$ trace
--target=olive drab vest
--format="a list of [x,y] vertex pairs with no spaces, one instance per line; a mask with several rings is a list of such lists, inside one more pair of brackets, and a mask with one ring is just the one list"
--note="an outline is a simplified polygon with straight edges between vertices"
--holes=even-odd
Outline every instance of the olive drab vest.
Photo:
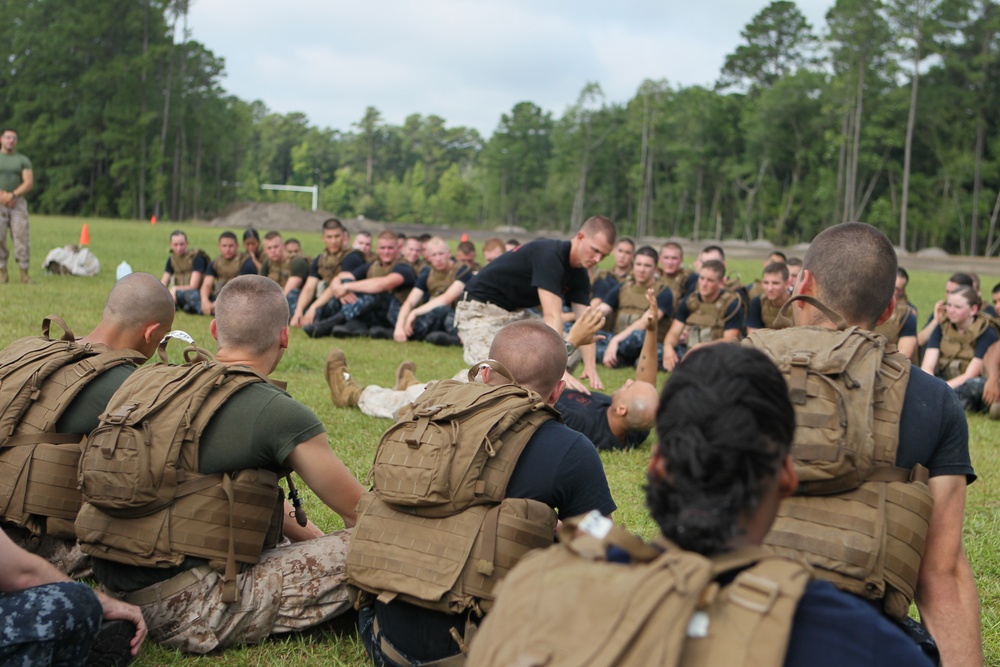
[[904,617],[912,601],[934,501],[927,487],[928,470],[919,464],[910,471],[896,467],[900,418],[911,363],[879,334],[846,325],[841,317],[812,298],[800,295],[789,300],[805,300],[823,311],[840,329],[806,326],[779,331],[761,330],[750,335],[742,344],[762,351],[774,361],[785,377],[797,419],[792,451],[800,484],[794,497],[785,499],[764,544],[780,555],[805,558],[816,570],[817,576],[863,598],[879,601],[886,614],[897,619]]
[[263,550],[277,543],[282,531],[282,498],[276,473],[263,469],[249,469],[231,473],[199,474],[200,438],[211,418],[239,389],[268,379],[248,367],[221,364],[200,348],[188,347],[185,352],[186,363],[176,366],[160,363],[137,370],[114,395],[98,426],[87,439],[79,465],[79,481],[84,502],[76,519],[76,535],[85,554],[115,562],[142,567],[175,567],[188,556],[204,558],[224,575],[223,601],[232,602],[239,596],[235,583],[240,564],[255,564]]
[[269,259],[265,259],[261,267],[261,274],[270,278],[284,288],[288,280],[291,276],[291,269],[294,259],[288,258],[281,262],[273,262]]
[[875,332],[885,336],[888,342],[892,344],[898,344],[901,332],[910,314],[915,312],[912,307],[905,301],[897,301],[896,306],[891,316],[884,322],[875,328]]
[[786,328],[792,324],[783,326],[778,317],[782,307],[775,304],[761,294],[760,300],[762,320],[765,328],[774,329]]
[[329,285],[337,275],[341,272],[343,261],[350,253],[358,251],[347,249],[343,249],[335,253],[331,253],[325,252],[317,258],[317,270],[320,280]]
[[193,269],[194,259],[199,256],[203,259],[206,265],[211,261],[208,255],[203,251],[199,249],[189,247],[184,254],[179,257],[171,252],[170,257],[170,262],[175,286],[182,286],[189,285]]
[[977,314],[969,328],[962,332],[948,319],[943,319],[940,325],[941,332],[940,353],[935,374],[945,380],[949,380],[964,373],[975,354],[976,340],[990,327],[990,320]]
[[[117,366],[142,364],[146,359],[135,350],[111,350],[100,344],[78,344],[73,333],[58,316],[50,315],[42,321],[42,336],[19,339],[0,352],[0,520],[28,529],[35,536],[47,533],[59,538],[72,539],[74,535],[69,525],[63,523],[75,519],[81,500],[76,478],[81,442],[87,435],[56,433],[56,424],[77,395],[91,382],[107,370]],[[54,340],[49,337],[50,324],[54,322],[64,330],[63,337]]]
[[[382,436],[369,479],[375,481],[371,491],[363,495],[347,558],[347,582],[385,603],[396,599],[446,613],[480,616],[492,606],[494,586],[528,551],[553,544],[556,513],[546,504],[526,498],[506,498],[506,490],[519,456],[538,427],[558,414],[536,393],[517,384],[487,385],[471,381],[482,364],[470,368],[470,383],[446,380],[432,385],[400,414],[398,422]],[[509,373],[498,361],[482,362],[509,379]]]
[[215,275],[213,286],[213,297],[217,296],[219,292],[226,283],[240,275],[240,270],[244,260],[243,256],[238,255],[231,259],[226,259],[220,256],[213,261],[212,265]]
[[[370,265],[365,278],[375,278],[387,276],[391,273],[394,267],[400,264],[404,264],[413,267],[409,263],[398,260],[388,265],[383,265],[379,260],[375,260]],[[392,291],[391,294],[401,303],[405,302],[413,286],[408,287],[404,284]]]
[[461,264],[457,262],[453,262],[452,266],[448,269],[444,271],[439,271],[431,267],[427,279],[427,292],[426,297],[431,298],[437,297],[444,293],[455,280],[459,272],[465,265]]
[[[668,286],[657,280],[652,285],[645,287],[637,284],[633,277],[629,277],[621,284],[618,294],[618,308],[613,333],[619,333],[640,318],[649,307],[646,297],[646,290],[651,287],[658,296]],[[669,315],[659,320],[657,337],[660,341],[665,335],[671,320]]]
[[[585,533],[575,535],[562,529],[560,544],[529,555],[505,581],[498,603],[480,628],[468,659],[469,667],[505,665],[524,667],[648,667],[712,667],[738,665],[745,667],[781,667],[784,662],[796,608],[812,575],[805,564],[750,547],[711,557],[684,551],[660,537],[651,545],[615,526],[603,540]],[[629,554],[631,563],[609,562],[606,555],[610,545]],[[730,577],[738,572],[727,586],[717,580]]]
[[739,302],[739,297],[727,289],[723,289],[716,300],[709,304],[701,300],[697,291],[690,294],[686,301],[689,313],[688,317],[685,323],[688,334],[688,344],[689,348],[699,343],[722,339],[727,322],[740,314],[739,308],[727,317],[726,312],[734,302]]
[[674,276],[666,276],[661,274],[659,280],[667,285],[667,287],[671,290],[675,307],[680,304],[684,296],[684,288],[689,275],[687,270],[680,268]]

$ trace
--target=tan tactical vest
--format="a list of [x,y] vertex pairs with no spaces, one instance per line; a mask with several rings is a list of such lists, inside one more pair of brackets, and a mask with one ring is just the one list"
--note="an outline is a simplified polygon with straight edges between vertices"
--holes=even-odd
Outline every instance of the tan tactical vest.
[[905,301],[897,301],[896,306],[890,318],[875,328],[875,332],[885,336],[888,342],[894,345],[898,344],[901,332],[909,315],[914,312],[911,306]]
[[990,326],[990,322],[984,317],[976,315],[968,329],[962,332],[948,319],[943,319],[940,325],[941,332],[940,353],[935,374],[943,379],[948,380],[963,374],[974,357],[976,341],[986,330]]
[[675,309],[680,303],[684,295],[684,288],[689,275],[687,270],[681,268],[673,277],[667,276],[661,274],[659,280],[667,285],[667,287],[671,290],[673,298],[673,302]]
[[[747,548],[709,558],[681,550],[660,537],[652,546],[616,527],[603,541],[586,534],[566,534],[559,545],[529,555],[505,581],[497,603],[477,634],[467,663],[470,667],[504,665],[523,667],[648,667],[714,667],[736,665],[747,667],[780,667],[784,662],[796,607],[811,577],[807,565],[772,555],[759,548]],[[631,554],[631,565],[605,561],[610,543]],[[718,577],[739,570],[731,584],[720,587]]]
[[[637,284],[633,278],[629,277],[620,286],[618,299],[619,305],[616,315],[614,333],[619,333],[633,323],[643,315],[649,307],[646,298],[646,292],[648,288]],[[659,319],[657,336],[661,341],[671,322],[670,316]],[[668,288],[665,284],[656,280],[651,286],[655,293],[659,295],[661,291]]]
[[189,285],[193,268],[193,261],[196,256],[201,256],[207,264],[210,260],[206,253],[196,248],[189,247],[182,256],[179,257],[171,252],[170,258],[170,262],[174,280],[174,285],[179,286]]
[[[381,438],[370,479],[374,479],[373,491],[364,494],[358,508],[359,519],[353,534],[346,565],[347,581],[384,603],[397,599],[430,609],[456,614],[466,612],[480,617],[492,606],[494,585],[529,551],[552,544],[556,513],[546,504],[525,498],[505,498],[507,486],[521,452],[539,426],[558,414],[535,393],[516,384],[488,385],[447,380],[434,384],[400,414],[399,421]],[[497,362],[487,361],[495,369],[503,369]]]
[[783,501],[765,544],[780,555],[805,558],[816,570],[818,576],[847,591],[871,600],[880,600],[886,615],[901,619],[907,612],[915,589],[933,502],[927,486],[928,471],[920,464],[909,471],[895,467],[900,417],[911,364],[880,335],[844,324],[842,318],[823,307],[844,328],[798,327],[781,331],[761,330],[750,335],[742,344],[761,350],[775,361],[788,383],[797,423],[792,450],[800,484],[795,496]]
[[[59,317],[51,315],[43,320],[41,337],[24,338],[14,342],[0,353],[0,520],[28,529],[35,537],[45,533],[64,539],[74,539],[71,524],[79,509],[81,501],[77,480],[81,443],[87,434],[61,434],[56,432],[56,424],[75,397],[94,379],[114,366],[142,364],[146,359],[134,350],[111,350],[102,345],[77,343],[73,333]],[[56,322],[64,331],[63,338],[55,340],[49,338],[49,322]]]
[[[374,278],[383,277],[389,275],[395,266],[402,263],[412,267],[409,263],[398,261],[388,265],[384,265],[377,260],[371,263],[367,272],[366,278]],[[392,295],[401,303],[405,302],[413,286],[408,287],[402,285],[392,291]]]
[[427,281],[427,297],[432,298],[439,296],[445,292],[455,280],[459,271],[464,265],[455,262],[447,271],[439,271],[431,267]]
[[774,329],[786,328],[792,324],[785,326],[780,326],[779,317],[781,307],[774,304],[768,299],[763,294],[760,298],[762,318],[765,328]]
[[217,296],[222,287],[229,281],[239,276],[240,269],[245,260],[239,254],[233,258],[228,260],[220,256],[214,260],[213,265],[215,276],[213,287],[213,295]]
[[725,325],[735,314],[726,317],[726,312],[732,303],[739,301],[739,297],[734,293],[724,289],[720,293],[717,299],[711,303],[707,303],[701,300],[697,292],[690,294],[686,301],[689,313],[688,317],[685,323],[688,334],[688,348],[700,343],[718,340],[723,337]]
[[206,559],[224,575],[224,602],[236,601],[238,594],[235,583],[239,565],[256,563],[262,550],[276,544],[282,532],[282,498],[276,473],[262,469],[249,469],[232,473],[202,474],[197,472],[201,434],[213,416],[232,395],[247,385],[268,380],[248,367],[219,364],[204,350],[189,348],[184,353],[189,362],[178,366],[159,364],[138,369],[115,394],[101,418],[101,424],[88,438],[81,457],[79,479],[84,502],[76,519],[76,533],[83,551],[94,557],[140,567],[170,567],[180,565],[187,555]]
[[269,259],[265,260],[261,268],[261,273],[272,279],[284,288],[288,280],[291,276],[291,267],[294,260],[287,258],[281,262],[274,262]]
[[321,280],[325,283],[329,285],[333,280],[341,271],[343,261],[349,253],[355,251],[348,249],[333,254],[325,252],[317,258],[317,271]]

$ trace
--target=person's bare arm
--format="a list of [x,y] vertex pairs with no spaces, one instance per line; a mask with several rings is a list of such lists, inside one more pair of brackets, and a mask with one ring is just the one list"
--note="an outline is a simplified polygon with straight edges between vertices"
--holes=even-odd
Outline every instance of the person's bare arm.
[[161,283],[165,286],[169,286],[171,278],[173,274],[165,271],[161,278]]
[[326,433],[321,433],[296,446],[284,463],[291,467],[324,503],[342,517],[346,527],[353,527],[357,520],[356,507],[363,491],[362,487],[339,458],[331,451]]
[[1000,341],[992,344],[988,349],[984,357],[984,370],[986,379],[983,390],[982,401],[989,406],[1000,402]]
[[941,321],[945,318],[945,301],[942,300],[935,303],[932,319],[917,333],[917,341],[920,346],[926,346],[936,326],[940,325]]
[[293,315],[290,321],[290,326],[297,327],[307,324],[311,324],[316,310],[312,310],[313,316],[306,322],[303,321],[307,308],[313,301],[319,281],[318,277],[312,276],[308,276],[303,287]]
[[983,359],[979,358],[973,358],[966,368],[965,372],[947,381],[947,384],[955,390],[969,380],[979,376],[983,367]]
[[[415,318],[414,310],[423,298],[424,294],[423,290],[414,287],[401,306],[398,315],[393,337],[396,342],[405,343],[413,332],[412,325]],[[410,315],[414,315],[413,319]]]
[[22,197],[33,189],[33,171],[30,169],[22,169],[21,175],[22,177],[22,183],[9,193],[0,190],[0,204],[6,205],[9,208],[14,208],[17,204],[17,197]]
[[301,287],[303,283],[303,279],[298,276],[290,276],[287,280],[284,289],[284,295],[287,297],[292,290],[297,289]]
[[646,382],[655,386],[657,382],[657,341],[658,318],[653,316],[655,312],[658,316],[661,312],[656,304],[656,295],[652,289],[647,289],[646,296],[649,306],[646,313],[640,320],[645,327],[646,333],[636,368],[636,380]]
[[[0,562],[4,563],[0,571],[0,591],[11,593],[41,585],[72,581],[68,577],[42,558],[26,551],[14,544],[6,534],[0,531]],[[131,654],[136,655],[147,633],[147,627],[138,607],[110,597],[99,591],[95,591],[102,608],[104,618],[108,620],[127,620],[135,624],[136,632],[131,641]]]
[[[545,289],[538,288],[538,295],[545,323],[551,328],[562,338],[563,334],[562,325],[562,297]],[[567,388],[582,392],[589,395],[589,391],[582,382],[566,371],[563,378],[566,383]],[[583,346],[580,353],[583,354]]]
[[442,294],[436,297],[432,297],[429,301],[416,309],[417,316],[423,315],[440,306],[450,306],[456,302],[461,296],[465,290],[466,284],[460,280],[455,280]]
[[211,275],[205,275],[202,281],[200,289],[201,307],[203,315],[212,315],[214,312],[214,304],[210,299],[214,285],[215,278]]
[[295,509],[287,499],[284,500],[283,519],[283,535],[292,542],[298,542],[322,536],[323,534],[322,530],[311,521],[307,521],[306,526],[300,526],[295,516]]
[[684,329],[685,323],[675,319],[671,324],[671,326],[664,338],[663,347],[663,369],[669,372],[673,370],[678,362],[678,356],[675,349],[677,344]]
[[[581,380],[588,379],[591,388],[599,391],[605,388],[598,374],[596,360],[596,344],[589,344],[580,347],[581,356],[583,363],[584,369],[581,375]],[[584,304],[574,303],[572,306],[575,317],[581,316],[589,306]]]
[[594,342],[604,337],[595,335],[604,325],[606,320],[603,308],[591,306],[583,310],[570,329],[566,336],[566,342],[577,348]]
[[962,535],[966,493],[966,478],[962,475],[945,475],[930,478],[929,486],[934,502],[923,559],[921,563],[915,597],[922,620],[937,642],[943,667],[979,667],[983,664],[980,615],[980,604],[972,571],[962,545]]
[[394,290],[401,286],[405,280],[404,276],[398,273],[390,273],[384,276],[343,283],[343,287],[346,291],[358,294],[377,294]]
[[897,343],[897,348],[901,354],[905,356],[908,359],[913,359],[917,349],[917,338],[914,336],[903,336],[905,337],[900,337]]
[[940,350],[937,348],[930,348],[925,350],[923,359],[921,365],[921,369],[928,374],[934,375],[936,370],[937,363],[940,356]]

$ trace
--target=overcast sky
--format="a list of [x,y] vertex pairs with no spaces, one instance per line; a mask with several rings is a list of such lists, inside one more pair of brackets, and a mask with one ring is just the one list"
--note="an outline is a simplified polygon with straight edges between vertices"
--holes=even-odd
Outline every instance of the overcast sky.
[[[451,126],[471,126],[488,138],[497,126],[500,115],[522,101],[531,101],[559,117],[588,81],[599,82],[608,102],[624,102],[633,97],[642,80],[666,78],[672,85],[713,85],[727,54],[741,42],[740,31],[767,3],[763,0],[366,0],[194,0],[188,20],[193,37],[226,61],[225,89],[245,100],[261,99],[273,112],[304,111],[312,125],[350,131],[369,105],[376,107],[388,124],[401,125],[408,114],[439,115]],[[819,35],[825,30],[824,15],[834,0],[798,0],[798,5]]]

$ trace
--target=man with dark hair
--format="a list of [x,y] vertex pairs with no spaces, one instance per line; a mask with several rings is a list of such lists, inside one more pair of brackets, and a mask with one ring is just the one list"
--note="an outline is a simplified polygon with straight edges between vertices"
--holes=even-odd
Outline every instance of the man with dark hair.
[[[528,317],[527,309],[540,307],[544,321],[555,331],[561,334],[564,298],[578,316],[590,303],[590,291],[588,269],[600,262],[613,248],[617,233],[614,223],[602,216],[594,216],[587,220],[571,241],[540,239],[499,257],[470,280],[465,290],[465,298],[456,306],[456,322],[464,348],[464,358],[470,365],[484,358],[496,332],[507,323]],[[604,388],[597,373],[595,347],[588,345],[581,349],[584,365],[583,377],[588,377],[594,390]],[[568,372],[564,378],[570,388],[583,389],[583,385]],[[462,290],[462,285],[452,285],[454,289]]]
[[909,359],[914,362],[918,361],[917,330],[917,317],[916,308],[909,303],[906,294],[906,289],[909,279],[907,271],[902,267],[898,267],[895,283],[894,295],[896,300],[896,306],[891,316],[884,322],[876,327],[875,331],[885,336],[889,343],[896,345],[900,352]]
[[[168,534],[158,548],[168,548],[176,560],[140,565],[148,560],[139,543],[108,542],[113,536],[92,527],[110,521],[136,533],[151,517],[108,517],[99,508],[85,502],[77,521],[77,533],[84,549],[94,557],[94,573],[105,589],[143,609],[153,640],[184,652],[203,653],[237,644],[261,642],[270,635],[299,631],[321,624],[351,608],[342,574],[350,530],[343,530],[289,545],[268,546],[234,578],[239,604],[225,603],[228,576],[217,562],[194,556],[175,544],[174,539],[199,537]],[[196,437],[198,474],[214,479],[216,474],[256,469],[276,473],[294,470],[322,502],[339,515],[348,529],[354,525],[362,488],[330,447],[322,421],[309,409],[270,382],[258,381],[242,385],[207,418]],[[220,293],[210,331],[218,342],[217,361],[205,361],[266,377],[276,368],[289,344],[289,303],[277,283],[265,277],[245,275],[231,280]],[[255,506],[256,513],[275,522],[293,522],[280,509],[280,496],[274,495],[274,508]],[[172,507],[180,502],[180,495],[152,519],[173,525]],[[134,382],[161,377],[156,367],[148,367]],[[206,415],[192,414],[193,424]],[[240,501],[234,492],[231,505]]]
[[[933,500],[925,546],[916,580],[915,598],[922,621],[937,642],[944,665],[982,665],[979,604],[972,572],[961,542],[967,484],[976,480],[968,453],[968,429],[964,413],[953,391],[943,382],[912,365],[898,416],[898,446],[895,465],[907,471],[919,464],[929,470],[928,487]],[[893,245],[877,228],[861,223],[844,223],[824,230],[811,242],[793,298],[809,297],[795,301],[792,308],[795,324],[834,329],[846,325],[871,330],[890,316],[895,304],[894,288],[898,263]],[[775,332],[774,336],[796,336],[796,328]],[[898,407],[887,404],[882,409],[888,414]]]
[[733,346],[718,346],[689,353],[668,380],[659,401],[657,438],[647,470],[646,505],[661,534],[649,545],[596,515],[574,520],[575,534],[566,530],[560,543],[515,566],[472,644],[469,666],[535,664],[566,665],[599,663],[622,665],[685,664],[688,656],[698,656],[702,664],[721,665],[748,658],[756,664],[813,667],[908,665],[925,667],[930,664],[901,632],[868,605],[824,582],[812,580],[803,564],[766,554],[759,546],[773,521],[780,501],[793,493],[798,483],[789,453],[796,419],[781,374],[762,353]]
[[[766,270],[769,265],[776,264],[785,264],[787,260],[786,255],[780,251],[772,251],[763,262],[763,268]],[[754,298],[763,294],[763,288],[762,279],[755,279],[747,290],[748,302],[753,300]]]
[[457,262],[466,266],[473,273],[477,272],[482,268],[476,260],[476,249],[474,243],[467,240],[463,240],[458,245],[456,249],[455,258]]
[[[601,462],[593,445],[583,436],[572,431],[555,418],[539,425],[516,460],[504,498],[534,500],[553,508],[561,519],[593,510],[607,516],[615,510]],[[463,649],[457,638],[469,638],[468,624],[477,625],[482,615],[479,603],[465,613],[446,613],[414,605],[401,599],[375,600],[368,596],[358,615],[362,641],[377,666],[401,667],[460,656]],[[497,362],[511,374],[510,380],[484,362],[478,372],[486,385],[503,385],[515,381],[551,405],[562,390],[566,359],[564,344],[560,335],[539,320],[522,320],[507,324],[495,335],[487,359]],[[370,544],[359,539],[352,543],[349,563],[366,561]],[[385,568],[392,565],[374,559],[368,570]],[[503,562],[516,561],[517,555],[506,552]],[[359,531],[366,525],[362,516]],[[460,422],[455,428],[461,432]]]
[[737,342],[744,324],[743,306],[739,297],[723,287],[726,267],[720,260],[709,259],[702,262],[698,274],[697,288],[679,305],[663,343],[662,368],[671,372],[685,352],[701,346],[718,342]]
[[176,230],[170,234],[171,253],[168,257],[161,280],[162,284],[168,287],[179,309],[192,314],[199,314],[198,302],[200,296],[199,289],[208,264],[207,255],[198,249],[189,247],[186,233],[181,230]]
[[511,252],[519,248],[521,244],[517,238],[511,238],[505,241],[506,251]]
[[329,318],[340,311],[341,302],[325,290],[341,272],[350,272],[367,263],[363,251],[344,248],[345,229],[339,218],[330,218],[323,222],[322,232],[325,251],[311,262],[306,280],[292,316],[291,323],[293,327],[311,325],[317,319],[321,320]]
[[266,257],[260,268],[260,274],[274,280],[282,289],[291,310],[295,311],[301,293],[301,289],[308,275],[309,266],[307,261],[302,258],[291,258],[288,254],[281,234],[277,231],[271,231],[264,236],[264,250]]
[[[412,264],[401,257],[396,235],[389,231],[383,231],[377,238],[377,260],[360,266],[350,272],[341,272],[324,291],[323,297],[339,299],[344,307],[334,315],[304,327],[304,331],[311,337],[322,337],[332,334],[336,337],[352,337],[366,335],[370,326],[381,326],[392,329],[395,325],[399,309],[416,282],[417,274]],[[415,253],[419,256],[419,242]]]
[[673,294],[666,283],[657,278],[656,271],[658,255],[651,246],[643,246],[634,255],[632,275],[609,290],[605,297],[596,307],[610,321],[614,321],[613,334],[606,338],[606,342],[597,342],[597,354],[604,365],[610,368],[633,365],[640,356],[646,334],[644,315],[648,307],[646,291],[652,288],[656,296],[657,304],[656,319],[661,330],[657,335],[658,342],[666,335],[674,309]]
[[226,231],[220,234],[218,242],[219,255],[210,262],[203,278],[197,306],[200,313],[206,315],[214,315],[214,304],[219,292],[226,283],[239,275],[250,274],[251,262],[239,254],[238,240],[233,232]]
[[16,151],[17,144],[19,139],[17,131],[12,128],[5,128],[0,133],[0,283],[8,283],[7,261],[8,255],[6,240],[8,228],[13,241],[15,260],[20,268],[20,282],[31,283],[28,271],[30,264],[30,227],[26,201],[24,196],[33,189],[33,171],[31,162],[26,156]]
[[783,263],[776,262],[766,265],[760,282],[761,293],[751,299],[746,320],[747,333],[763,328],[781,328],[775,324],[780,311],[790,296],[787,288],[788,280],[788,267]]

